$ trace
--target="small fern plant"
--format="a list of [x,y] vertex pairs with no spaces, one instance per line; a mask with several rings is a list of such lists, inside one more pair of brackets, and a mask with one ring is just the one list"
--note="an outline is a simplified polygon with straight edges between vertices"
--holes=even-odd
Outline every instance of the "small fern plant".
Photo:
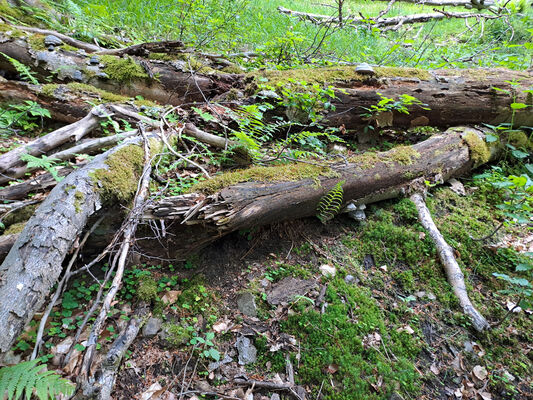
[[66,379],[60,377],[56,372],[44,370],[45,365],[41,364],[39,359],[23,362],[13,366],[4,367],[0,369],[0,398],[11,400],[17,400],[23,398],[29,400],[34,393],[40,400],[47,400],[54,399],[60,394],[71,396],[74,392],[75,387],[71,382]]
[[27,162],[27,169],[44,169],[51,174],[54,179],[59,182],[64,178],[59,176],[56,168],[56,164],[59,160],[55,158],[43,155],[39,158],[29,154],[23,153],[25,154],[21,154],[20,159],[25,162]]
[[0,54],[6,58],[13,66],[20,75],[22,79],[30,82],[35,85],[38,85],[39,83],[37,79],[34,75],[29,67],[15,59],[1,52],[0,53]]
[[317,216],[320,220],[324,224],[333,218],[340,210],[343,203],[343,198],[344,192],[342,186],[345,182],[344,180],[339,182],[325,195],[321,198],[319,203],[317,207]]

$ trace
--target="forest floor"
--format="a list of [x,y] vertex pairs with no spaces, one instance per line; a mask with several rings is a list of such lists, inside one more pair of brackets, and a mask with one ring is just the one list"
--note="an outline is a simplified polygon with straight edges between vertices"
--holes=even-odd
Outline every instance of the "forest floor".
[[[209,398],[245,398],[249,386],[235,384],[237,378],[281,384],[290,382],[287,366],[294,370],[294,381],[313,399],[525,399],[533,396],[531,367],[533,353],[530,335],[533,327],[532,310],[515,311],[499,327],[482,334],[475,333],[460,310],[439,263],[432,243],[418,222],[414,206],[406,199],[375,204],[366,209],[367,219],[359,223],[344,213],[326,225],[313,218],[230,235],[180,265],[160,266],[148,265],[132,266],[128,269],[119,300],[114,304],[104,340],[111,342],[128,318],[139,299],[151,301],[154,315],[131,348],[116,385],[115,399],[181,398],[180,394],[201,398],[203,392]],[[504,287],[490,275],[494,272],[506,272],[515,261],[515,251],[532,251],[533,237],[520,228],[501,233],[485,243],[473,241],[469,236],[482,237],[496,225],[490,192],[469,182],[463,196],[446,187],[438,188],[427,201],[437,224],[449,242],[454,245],[475,305],[492,323],[500,320],[512,304],[497,291]],[[51,354],[59,357],[83,313],[85,297],[93,288],[88,275],[74,282],[57,309],[51,326],[59,326],[57,336],[47,338]],[[276,392],[284,398],[295,398],[289,391],[254,388],[254,399],[269,399]],[[66,369],[74,375],[81,354],[76,352]],[[196,338],[207,339],[205,343],[190,344]]]

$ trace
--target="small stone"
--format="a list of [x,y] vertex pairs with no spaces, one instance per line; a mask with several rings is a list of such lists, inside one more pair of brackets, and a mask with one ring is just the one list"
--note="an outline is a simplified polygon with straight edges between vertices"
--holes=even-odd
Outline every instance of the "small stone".
[[235,346],[239,352],[238,359],[240,365],[245,365],[250,364],[255,362],[257,357],[257,351],[253,344],[252,344],[250,339],[244,336],[240,336],[237,340]]
[[213,371],[217,369],[221,366],[232,362],[234,360],[227,354],[226,354],[223,359],[217,362],[213,362],[209,363],[208,367],[208,371]]
[[56,36],[54,35],[47,35],[44,39],[44,43],[47,47],[49,51],[54,51],[55,47],[55,46],[59,46],[63,44],[63,41]]
[[272,287],[272,290],[268,293],[267,302],[272,305],[288,304],[296,296],[304,296],[311,290],[317,287],[317,284],[315,280],[302,280],[291,277],[286,277]]
[[514,376],[506,370],[503,371],[502,377],[508,381],[514,381],[516,379],[515,376]]
[[319,268],[322,275],[326,277],[334,277],[336,274],[336,269],[335,267],[328,264],[324,264],[319,267]]
[[99,58],[96,56],[92,56],[89,61],[90,64],[93,65],[98,65],[100,62]]
[[357,283],[356,280],[356,278],[352,275],[348,274],[350,275],[346,275],[345,279],[344,279],[347,284],[353,284]]
[[252,317],[257,317],[257,307],[256,307],[254,295],[250,293],[241,294],[237,300],[238,309],[245,315]]
[[426,297],[430,300],[436,300],[436,296],[433,293],[429,292],[431,293],[427,293]]
[[362,63],[358,65],[357,65],[355,69],[356,72],[360,74],[367,75],[373,75],[376,73],[375,72],[371,65],[367,63]]
[[262,287],[264,288],[268,288],[270,286],[271,282],[267,279],[265,278],[260,281]]
[[281,99],[280,97],[275,91],[271,90],[263,90],[259,92],[258,92],[256,96],[259,97],[261,97],[265,99],[270,99],[277,100]]
[[424,291],[419,291],[415,293],[415,296],[419,298],[423,298],[426,294],[426,292]]
[[15,353],[11,350],[4,355],[2,360],[3,364],[8,365],[15,365],[20,363],[22,358],[21,359],[21,355],[17,354],[16,356]]
[[162,321],[161,319],[152,317],[153,318],[149,318],[145,325],[143,327],[142,331],[142,335],[145,337],[154,337],[160,330],[162,325]]
[[270,400],[281,400],[280,396],[278,395],[280,394],[274,393],[270,398]]

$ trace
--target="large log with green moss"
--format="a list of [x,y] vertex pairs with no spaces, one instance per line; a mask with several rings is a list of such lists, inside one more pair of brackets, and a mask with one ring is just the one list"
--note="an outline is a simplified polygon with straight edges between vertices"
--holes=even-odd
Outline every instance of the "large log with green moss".
[[[143,151],[140,138],[133,138],[95,158],[84,167],[73,172],[57,185],[26,224],[0,268],[0,355],[10,349],[14,341],[33,316],[35,311],[40,308],[61,273],[63,261],[92,216],[103,207],[109,208],[116,204],[128,202],[137,190],[138,179],[143,167]],[[151,146],[158,146],[156,139],[151,139]]]
[[[347,162],[341,161],[326,165],[302,163],[268,167],[257,166],[248,169],[221,174],[194,186],[189,194],[163,199],[149,209],[145,218],[174,220],[182,224],[174,224],[174,229],[164,245],[164,254],[168,257],[182,257],[185,253],[194,251],[230,232],[284,221],[324,214],[319,206],[334,189],[338,192],[342,186],[342,202],[325,212],[334,214],[339,211],[349,202],[365,204],[408,194],[410,190],[426,180],[440,182],[468,173],[474,168],[495,158],[499,152],[497,147],[491,148],[483,141],[484,132],[471,128],[454,128],[412,146],[401,146],[382,153],[366,153],[352,157]],[[146,240],[142,246],[148,254],[163,250],[155,240]]]
[[[384,97],[399,100],[403,94],[414,97],[428,106],[423,108],[417,105],[408,106],[408,113],[393,110],[385,119],[388,126],[407,127],[423,125],[444,127],[485,123],[496,124],[513,121],[516,125],[533,126],[533,114],[526,108],[512,112],[510,104],[514,102],[533,105],[533,96],[526,90],[533,86],[531,72],[500,69],[436,70],[432,71],[407,68],[375,67],[375,75],[356,74],[354,66],[346,66],[278,71],[258,71],[245,74],[234,74],[214,69],[207,60],[202,61],[190,55],[178,54],[151,54],[149,59],[106,55],[97,56],[97,63],[91,63],[92,56],[66,44],[49,51],[44,47],[44,36],[20,31],[7,25],[0,24],[0,51],[31,68],[40,80],[52,78],[53,82],[42,86],[40,97],[47,96],[58,106],[66,88],[60,83],[69,84],[68,92],[92,93],[101,98],[101,102],[123,102],[129,98],[140,95],[147,100],[135,100],[140,104],[150,100],[166,104],[179,105],[196,101],[233,99],[243,93],[249,101],[256,101],[253,95],[266,85],[278,90],[291,84],[295,92],[308,90],[297,82],[317,83],[334,87],[337,98],[332,103],[336,109],[327,113],[325,122],[330,126],[344,126],[348,129],[360,129],[372,123],[365,114]],[[0,56],[0,70],[5,70],[8,78],[16,78],[16,68],[4,57]]]

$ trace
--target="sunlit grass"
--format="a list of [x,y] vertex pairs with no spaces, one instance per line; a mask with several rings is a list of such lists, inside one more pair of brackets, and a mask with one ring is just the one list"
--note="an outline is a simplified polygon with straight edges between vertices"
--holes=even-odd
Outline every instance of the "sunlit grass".
[[[141,1],[77,0],[63,3],[74,17],[70,19],[68,28],[75,30],[80,37],[90,37],[98,33],[117,34],[136,42],[166,39],[180,39],[193,47],[216,52],[257,51],[264,52],[273,61],[269,67],[279,64],[297,66],[299,61],[312,62],[316,59],[351,62],[367,61],[373,64],[433,68],[443,67],[500,66],[525,70],[531,63],[531,49],[526,47],[531,38],[531,10],[525,17],[513,19],[513,31],[501,21],[488,21],[484,23],[475,20],[449,19],[406,26],[396,32],[383,33],[365,26],[329,31],[325,39],[321,41],[326,29],[279,13],[279,6],[299,11],[327,15],[335,15],[334,0],[324,0],[315,2],[300,0],[206,0],[189,7],[192,0],[147,0]],[[387,2],[364,0],[346,1],[345,15],[374,17],[387,6]],[[434,11],[432,7],[397,2],[384,17]],[[513,36],[511,47],[504,44]],[[461,9],[448,8],[449,11],[465,11]]]

